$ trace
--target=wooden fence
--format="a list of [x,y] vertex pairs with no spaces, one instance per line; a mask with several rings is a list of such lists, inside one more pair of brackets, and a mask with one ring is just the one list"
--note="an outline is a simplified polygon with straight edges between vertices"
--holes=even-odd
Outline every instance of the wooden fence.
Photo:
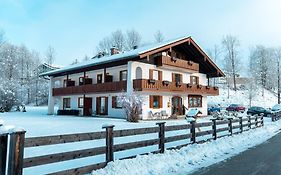
[[[259,116],[248,116],[248,118],[239,118],[224,120],[218,120],[214,119],[208,122],[201,123],[197,123],[193,121],[187,124],[179,125],[165,126],[165,122],[158,122],[156,127],[134,129],[114,130],[114,125],[104,126],[105,131],[99,132],[61,135],[39,137],[25,138],[25,132],[15,132],[11,134],[5,134],[0,135],[0,174],[5,174],[5,168],[7,169],[10,175],[21,175],[23,168],[31,167],[64,161],[99,155],[105,155],[105,159],[103,162],[82,167],[70,169],[58,172],[52,173],[52,175],[73,174],[84,174],[89,173],[93,170],[99,169],[105,167],[107,163],[114,160],[114,153],[121,151],[144,147],[155,145],[159,148],[152,153],[164,153],[167,143],[178,141],[185,141],[185,143],[174,147],[166,148],[167,149],[173,149],[182,147],[196,142],[205,136],[209,135],[211,138],[199,141],[200,142],[225,136],[241,133],[252,128],[256,128],[264,125],[263,116]],[[104,139],[106,144],[104,146],[79,150],[58,153],[33,157],[23,158],[23,154],[24,148],[28,148],[42,146],[77,142],[86,141],[97,140],[100,139]],[[114,138],[147,134],[152,134],[154,133],[158,134],[158,138],[119,144],[114,144]],[[183,134],[168,136],[164,135],[171,131],[184,131]],[[10,138],[10,146],[7,150],[8,135]],[[199,126],[202,131],[196,132],[196,131]],[[131,158],[135,156],[124,157],[121,159]],[[6,156],[9,155],[8,161],[6,163]]]
[[271,118],[273,122],[279,120],[281,116],[281,111],[280,111],[273,113],[271,116]]

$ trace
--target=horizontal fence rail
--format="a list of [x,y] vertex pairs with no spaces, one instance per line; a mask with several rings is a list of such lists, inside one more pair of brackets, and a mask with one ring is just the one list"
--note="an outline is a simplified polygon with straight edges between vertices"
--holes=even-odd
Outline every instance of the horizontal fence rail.
[[[86,141],[98,140],[102,140],[106,143],[105,146],[91,148],[71,151],[57,153],[39,156],[24,158],[20,154],[17,160],[20,160],[22,165],[19,169],[59,162],[99,155],[105,155],[105,160],[102,162],[77,168],[70,169],[58,172],[50,173],[55,175],[66,174],[82,174],[89,173],[93,170],[105,167],[107,163],[114,160],[114,153],[122,151],[145,147],[158,145],[158,148],[151,153],[163,153],[167,149],[175,149],[194,143],[200,143],[212,139],[216,139],[225,136],[229,136],[233,134],[237,134],[250,129],[263,126],[263,116],[255,116],[249,116],[246,118],[239,118],[223,120],[212,119],[210,122],[197,123],[192,120],[189,124],[165,126],[165,122],[155,123],[159,126],[147,128],[128,129],[120,130],[114,130],[114,125],[103,126],[104,131],[98,132],[71,134],[49,136],[26,138],[24,144],[21,145],[22,148],[29,148],[41,146],[53,145]],[[157,138],[146,137],[146,140],[135,141],[124,143],[114,144],[114,138],[119,138],[131,136],[144,135],[146,134],[158,134]],[[182,145],[173,146],[168,148],[166,144],[177,141],[185,141]],[[4,157],[0,157],[0,171],[4,172],[5,162]],[[0,135],[1,141],[6,139],[5,135]],[[0,147],[5,150],[5,144],[1,142]],[[179,131],[174,135],[168,134],[175,131]],[[208,136],[209,134],[210,138],[207,139],[203,136]],[[21,169],[18,174],[14,175],[20,175],[22,171]],[[1,153],[1,155],[5,155],[5,152]],[[135,156],[121,158],[131,158]],[[148,152],[143,154],[148,154]]]

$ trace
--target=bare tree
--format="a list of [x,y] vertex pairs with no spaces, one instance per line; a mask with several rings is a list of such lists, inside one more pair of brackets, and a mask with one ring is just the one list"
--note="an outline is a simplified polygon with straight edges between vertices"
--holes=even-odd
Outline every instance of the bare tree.
[[[221,48],[217,45],[214,45],[213,49],[210,49],[206,52],[208,52],[208,54],[216,64],[218,64],[219,58],[222,52]],[[216,78],[211,79],[213,80],[213,86],[216,86]]]
[[4,43],[4,31],[2,30],[0,30],[0,48]]
[[125,38],[123,32],[120,30],[118,30],[114,32],[111,35],[111,40],[112,44],[111,48],[113,46],[117,48],[120,51],[124,51],[125,45]]
[[154,34],[154,36],[156,43],[160,43],[164,41],[164,37],[163,33],[159,30]]
[[110,37],[106,37],[102,39],[99,43],[97,49],[98,52],[102,52],[108,54],[110,54],[110,49],[113,45],[112,44],[111,38]]
[[127,31],[126,40],[126,44],[127,50],[131,50],[135,48],[133,47],[139,46],[141,41],[141,36],[136,30],[132,29],[133,30],[129,30]]
[[224,49],[225,55],[225,66],[224,64],[225,71],[229,72],[231,76],[233,79],[233,86],[235,92],[237,90],[236,83],[236,78],[238,74],[240,67],[240,62],[238,58],[238,52],[239,54],[238,48],[240,45],[238,38],[230,35],[228,35],[222,39],[222,45]]
[[46,62],[51,65],[52,64],[54,63],[55,58],[56,54],[55,49],[51,46],[49,46],[46,51],[46,56],[45,54],[46,58]]

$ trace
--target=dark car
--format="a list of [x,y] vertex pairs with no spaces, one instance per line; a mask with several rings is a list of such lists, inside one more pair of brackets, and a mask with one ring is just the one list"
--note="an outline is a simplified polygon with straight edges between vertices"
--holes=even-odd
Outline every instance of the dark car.
[[215,112],[220,112],[221,111],[220,107],[210,106],[212,107],[208,107],[207,111],[208,109],[208,115],[209,115]]
[[266,109],[262,107],[252,106],[254,107],[250,107],[247,112],[248,115],[253,115],[258,114],[259,116],[262,112],[264,115],[265,117],[266,115],[266,117],[271,115],[273,113],[271,111]]
[[231,111],[244,112],[245,111],[245,107],[242,106],[237,104],[232,104],[226,108],[227,111]]

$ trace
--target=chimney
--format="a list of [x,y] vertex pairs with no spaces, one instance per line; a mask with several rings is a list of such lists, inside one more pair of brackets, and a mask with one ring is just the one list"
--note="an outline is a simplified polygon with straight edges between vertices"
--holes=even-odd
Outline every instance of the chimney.
[[135,44],[133,47],[134,50],[138,48],[137,44],[136,46]]
[[114,55],[119,53],[119,50],[114,46],[110,49],[111,51],[111,55]]

